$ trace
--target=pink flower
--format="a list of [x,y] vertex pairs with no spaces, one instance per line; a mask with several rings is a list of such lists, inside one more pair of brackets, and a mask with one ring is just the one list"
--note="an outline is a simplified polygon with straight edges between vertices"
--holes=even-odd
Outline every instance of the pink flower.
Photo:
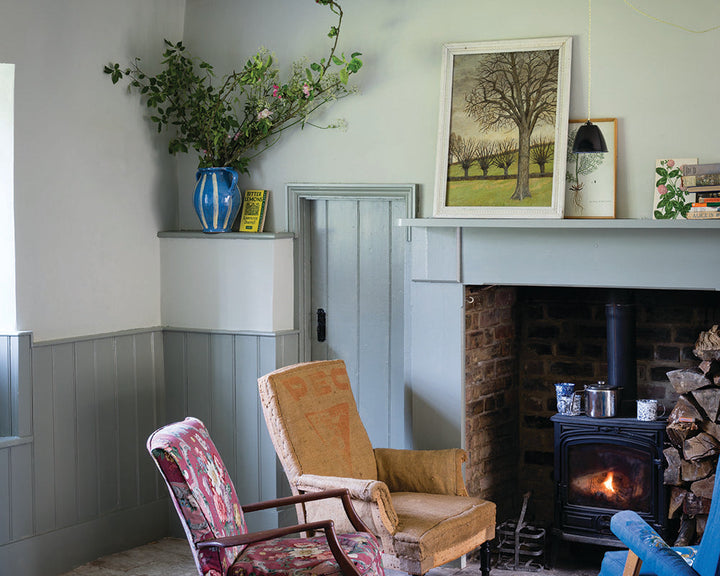
[[674,160],[670,159],[667,161],[667,165],[669,168],[673,168],[675,165],[675,164]]
[[661,195],[663,195],[667,193],[667,187],[664,185],[659,185],[657,188],[658,193]]
[[269,117],[272,113],[268,108],[264,108],[263,110],[259,112],[257,116],[258,120],[261,120]]
[[302,90],[306,98],[309,97],[310,93],[310,88],[308,84],[306,83],[305,83]]
[[274,84],[273,87],[273,97],[276,97],[281,100],[282,96],[281,94],[279,94],[280,87],[278,85]]

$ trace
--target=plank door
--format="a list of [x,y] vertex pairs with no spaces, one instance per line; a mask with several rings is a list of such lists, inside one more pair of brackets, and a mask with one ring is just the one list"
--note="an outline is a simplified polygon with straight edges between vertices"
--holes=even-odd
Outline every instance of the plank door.
[[409,420],[406,416],[404,370],[404,336],[407,230],[396,225],[397,219],[407,217],[414,209],[414,187],[404,187],[405,195],[388,194],[387,189],[331,190],[321,188],[299,200],[300,225],[298,231],[302,268],[298,275],[301,284],[299,309],[304,359],[309,360],[344,359],[362,420],[375,447],[405,447],[409,436]]

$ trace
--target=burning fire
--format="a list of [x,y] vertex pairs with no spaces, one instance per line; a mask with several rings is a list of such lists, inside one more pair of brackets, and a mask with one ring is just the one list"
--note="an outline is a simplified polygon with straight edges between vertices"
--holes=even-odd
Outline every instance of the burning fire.
[[616,492],[613,482],[614,477],[612,472],[609,472],[607,477],[603,483],[602,481],[602,486],[609,492],[613,494],[617,493]]

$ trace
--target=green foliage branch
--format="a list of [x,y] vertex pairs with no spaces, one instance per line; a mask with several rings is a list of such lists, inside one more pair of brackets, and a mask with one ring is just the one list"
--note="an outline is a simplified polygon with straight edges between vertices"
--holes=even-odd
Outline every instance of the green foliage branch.
[[[282,132],[296,125],[305,126],[313,112],[324,105],[357,91],[349,84],[349,78],[363,67],[359,52],[353,52],[348,58],[337,50],[343,15],[340,5],[334,0],[315,0],[317,4],[328,6],[337,17],[337,24],[329,28],[328,37],[332,40],[327,57],[307,64],[305,60],[293,62],[288,78],[283,82],[272,55],[265,49],[261,49],[247,61],[242,69],[223,76],[217,84],[212,84],[215,77],[213,66],[201,59],[192,56],[182,42],[172,43],[166,39],[161,72],[151,76],[141,67],[139,57],[123,70],[118,63],[110,63],[103,68],[114,84],[127,77],[129,91],[135,90],[142,96],[151,112],[150,120],[157,125],[157,131],[169,130],[172,134],[169,144],[169,153],[188,152],[191,148],[199,153],[199,167],[230,167],[247,174],[250,161],[277,142]],[[341,128],[343,123],[335,123],[321,128]]]

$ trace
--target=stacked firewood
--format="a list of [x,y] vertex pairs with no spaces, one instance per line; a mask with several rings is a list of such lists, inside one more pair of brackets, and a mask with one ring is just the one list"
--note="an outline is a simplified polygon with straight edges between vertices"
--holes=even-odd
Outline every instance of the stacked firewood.
[[675,390],[680,396],[668,419],[667,433],[671,446],[664,450],[667,466],[664,476],[664,483],[672,486],[668,518],[680,518],[680,527],[675,546],[689,545],[698,542],[704,531],[710,506],[715,478],[715,472],[720,452],[720,336],[717,324],[710,330],[701,334],[695,346],[694,353],[701,361],[696,368],[674,370],[666,373]]

